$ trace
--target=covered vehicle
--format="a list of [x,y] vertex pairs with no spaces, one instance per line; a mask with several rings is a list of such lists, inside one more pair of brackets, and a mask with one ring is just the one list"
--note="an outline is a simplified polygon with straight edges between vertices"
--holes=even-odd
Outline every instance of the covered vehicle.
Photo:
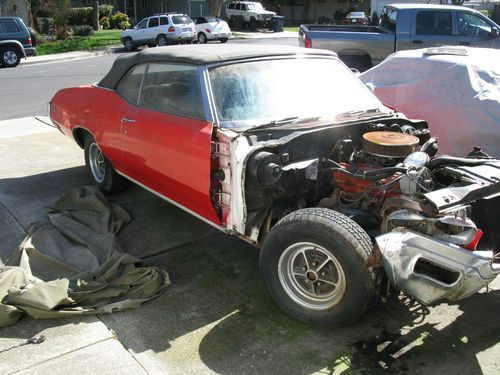
[[494,49],[459,47],[453,46],[396,52],[380,64],[359,76],[363,82],[373,88],[375,94],[383,103],[400,110],[409,117],[425,119],[429,124],[431,132],[439,141],[439,149],[441,153],[465,156],[476,146],[482,147],[483,151],[496,157],[500,157],[500,65],[500,51]]
[[426,303],[464,298],[491,282],[500,271],[498,260],[498,223],[490,219],[483,205],[485,197],[489,208],[499,203],[494,197],[500,193],[500,162],[496,160],[433,157],[437,147],[424,121],[412,121],[383,105],[331,51],[280,46],[244,45],[177,46],[118,57],[111,70],[98,84],[61,90],[52,98],[49,111],[53,124],[83,147],[89,178],[107,193],[123,188],[124,178],[135,182],[218,229],[261,247],[260,267],[268,289],[280,306],[294,317],[319,325],[343,324],[354,321],[375,301],[382,289],[384,271],[395,286]]

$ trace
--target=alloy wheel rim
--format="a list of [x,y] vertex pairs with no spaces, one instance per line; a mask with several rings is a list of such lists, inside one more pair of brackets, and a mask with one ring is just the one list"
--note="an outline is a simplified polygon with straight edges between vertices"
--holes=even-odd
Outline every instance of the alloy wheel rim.
[[3,58],[4,62],[10,65],[12,65],[16,63],[18,59],[18,57],[16,53],[12,51],[6,51],[3,56]]
[[204,43],[203,44],[207,42],[207,39],[205,35],[204,34],[200,34],[198,38],[200,43]]
[[162,36],[160,38],[159,36],[158,45],[161,46],[165,46],[166,44],[166,38]]
[[126,45],[126,49],[132,49],[132,41],[129,39],[128,39],[125,41]]
[[278,272],[279,280],[285,292],[290,298],[303,307],[315,310],[326,310],[338,304],[344,295],[346,290],[346,277],[343,269],[337,258],[329,251],[320,245],[309,242],[300,242],[289,246],[281,255],[278,264]]
[[105,173],[105,163],[104,156],[99,148],[96,143],[92,143],[89,148],[89,162],[92,175],[96,182],[100,183],[104,181]]

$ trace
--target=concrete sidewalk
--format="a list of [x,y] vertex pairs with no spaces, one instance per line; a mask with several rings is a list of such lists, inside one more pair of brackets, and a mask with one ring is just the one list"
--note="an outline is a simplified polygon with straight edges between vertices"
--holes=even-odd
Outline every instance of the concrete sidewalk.
[[[94,57],[117,53],[126,53],[124,47],[120,44],[116,45],[113,45],[90,51],[78,51],[47,55],[39,56],[33,56],[26,59],[22,60],[21,64],[38,64],[70,60],[81,59],[86,59]],[[247,32],[239,32],[233,32],[232,40],[259,39],[270,39],[293,38],[297,38],[299,33],[287,31],[277,33],[269,31]]]
[[[165,294],[138,309],[113,314],[37,321],[26,317],[13,326],[0,329],[0,374],[201,374],[374,374],[480,374],[495,375],[500,373],[500,332],[498,318],[500,307],[500,278],[494,281],[489,292],[483,291],[461,302],[425,307],[400,295],[380,303],[352,325],[334,329],[318,329],[291,319],[278,308],[265,288],[258,269],[258,250],[237,239],[227,236],[140,188],[131,185],[127,191],[109,198],[129,212],[133,219],[119,234],[119,241],[124,250],[143,259],[147,263],[167,270],[173,282]],[[0,238],[0,259],[6,259],[24,236],[31,222],[45,218],[44,207],[68,190],[88,183],[82,150],[72,141],[32,117],[0,122]],[[45,342],[28,345],[26,340],[36,335],[45,335]]]

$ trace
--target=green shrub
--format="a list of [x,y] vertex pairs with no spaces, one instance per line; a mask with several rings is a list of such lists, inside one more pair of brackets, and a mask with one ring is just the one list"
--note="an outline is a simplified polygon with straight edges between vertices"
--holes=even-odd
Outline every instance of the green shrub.
[[129,23],[129,19],[127,15],[123,13],[119,12],[115,14],[110,18],[110,27],[114,29],[125,29],[130,28],[131,24]]
[[94,35],[94,31],[91,25],[74,25],[70,28],[72,28],[73,34],[75,36],[87,36]]
[[110,29],[110,22],[108,17],[106,16],[105,16],[101,18],[99,22],[102,27],[103,30],[107,30]]
[[[93,7],[82,7],[80,8],[70,8],[69,12],[68,23],[70,25],[92,25],[92,15]],[[114,8],[112,5],[99,5],[99,17],[106,17],[110,18]]]
[[92,11],[92,7],[83,7],[81,8],[71,8],[69,12],[68,23],[70,25],[90,25],[91,23]]

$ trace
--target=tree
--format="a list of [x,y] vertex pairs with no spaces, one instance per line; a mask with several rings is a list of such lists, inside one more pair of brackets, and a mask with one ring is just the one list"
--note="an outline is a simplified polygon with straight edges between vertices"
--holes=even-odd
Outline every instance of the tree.
[[210,14],[215,16],[219,16],[220,14],[221,6],[226,2],[223,0],[207,0],[209,11]]
[[94,30],[98,30],[99,28],[99,4],[98,0],[93,0],[92,5],[93,9],[92,14],[92,26]]

